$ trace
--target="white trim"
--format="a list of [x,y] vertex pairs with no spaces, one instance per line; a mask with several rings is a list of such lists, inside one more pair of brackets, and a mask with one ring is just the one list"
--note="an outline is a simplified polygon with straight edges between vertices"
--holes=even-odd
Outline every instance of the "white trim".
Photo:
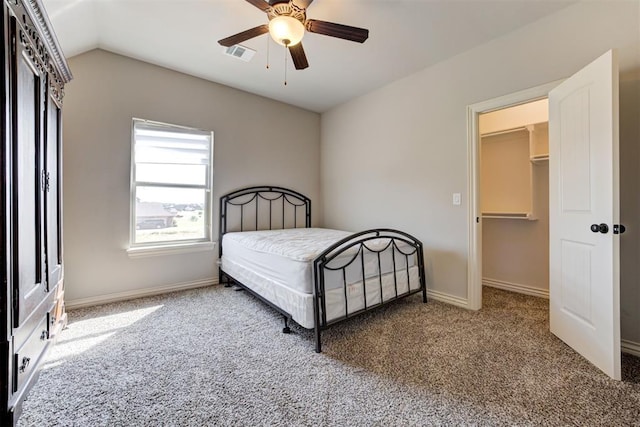
[[139,258],[155,256],[168,255],[208,251],[214,251],[217,242],[205,242],[203,243],[193,243],[178,245],[178,244],[163,246],[132,247],[127,249],[127,253],[130,258]]
[[[205,244],[213,242],[213,213],[214,205],[212,200],[213,190],[213,182],[214,142],[214,131],[156,121],[133,117],[131,123],[131,144],[130,187],[129,191],[130,195],[130,220],[129,245],[131,249],[144,248],[153,248],[157,246],[152,246],[155,242],[149,243],[135,243],[136,229],[136,205],[137,189],[138,185],[150,185],[157,187],[175,186],[177,184],[165,183],[155,183],[141,182],[136,179],[136,153],[135,149],[136,143],[136,124],[139,123],[165,128],[176,129],[189,133],[204,135],[208,135],[209,141],[209,161],[207,165],[206,183],[203,185],[196,185],[186,184],[177,186],[182,188],[201,189],[205,191],[204,209],[205,229],[207,234],[204,238],[191,241],[192,244],[205,243]],[[179,242],[174,241],[173,243],[180,245]]]
[[205,287],[218,284],[219,282],[218,278],[208,278],[200,280],[156,287],[109,294],[86,298],[65,301],[65,307],[68,309],[73,309],[98,305],[156,295],[179,291]]
[[481,223],[476,222],[476,218],[481,218],[480,206],[479,149],[478,115],[484,113],[541,99],[547,97],[550,91],[563,81],[559,80],[550,83],[467,106],[467,124],[468,154],[467,158],[468,174],[468,261],[467,269],[468,273],[467,295],[468,307],[475,310],[480,309],[482,305],[482,248]]
[[640,358],[640,343],[638,343],[622,339],[621,342],[621,351],[635,356]]
[[474,310],[479,310],[482,306],[482,287],[475,284],[481,283],[482,275],[482,263],[477,261],[481,259],[482,227],[478,226],[481,219],[480,193],[475,189],[479,182],[479,169],[480,163],[478,145],[477,141],[479,136],[478,123],[478,113],[473,106],[467,106],[468,130],[468,154],[467,158],[468,174],[468,240],[467,299],[468,308]]
[[519,293],[547,299],[549,298],[549,293],[548,289],[542,289],[522,284],[515,283],[503,281],[495,279],[487,278],[483,278],[482,281],[483,286],[486,286],[504,290]]
[[427,289],[427,298],[453,305],[468,309],[470,308],[468,305],[468,300],[464,298],[459,297],[438,291],[432,290]]

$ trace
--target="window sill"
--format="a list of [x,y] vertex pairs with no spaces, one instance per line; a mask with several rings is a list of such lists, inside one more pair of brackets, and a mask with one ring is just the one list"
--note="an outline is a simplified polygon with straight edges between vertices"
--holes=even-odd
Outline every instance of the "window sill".
[[157,256],[172,255],[188,253],[211,251],[215,250],[216,242],[205,242],[201,243],[197,243],[181,244],[161,246],[157,246],[135,247],[127,249],[127,253],[130,258],[137,258]]

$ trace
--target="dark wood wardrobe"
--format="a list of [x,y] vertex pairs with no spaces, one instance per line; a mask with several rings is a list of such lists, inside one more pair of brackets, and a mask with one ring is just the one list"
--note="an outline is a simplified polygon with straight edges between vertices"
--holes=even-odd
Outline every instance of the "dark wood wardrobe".
[[0,416],[0,425],[14,425],[19,416],[23,400],[36,379],[45,354],[66,322],[63,299],[62,210],[62,111],[63,87],[72,77],[40,0],[3,0],[2,14],[3,76],[1,117],[2,147],[0,162],[2,170],[1,211],[2,291],[0,295],[0,352],[1,368],[0,377],[2,409]]

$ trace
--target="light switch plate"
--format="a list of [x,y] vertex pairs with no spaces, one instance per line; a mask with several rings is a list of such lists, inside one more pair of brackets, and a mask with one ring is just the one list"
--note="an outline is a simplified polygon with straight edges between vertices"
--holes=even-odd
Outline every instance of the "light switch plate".
[[453,193],[453,205],[461,205],[461,193]]

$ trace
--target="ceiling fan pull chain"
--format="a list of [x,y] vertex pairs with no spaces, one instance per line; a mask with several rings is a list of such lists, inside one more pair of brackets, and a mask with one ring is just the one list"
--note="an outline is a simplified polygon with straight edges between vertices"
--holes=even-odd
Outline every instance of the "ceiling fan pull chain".
[[267,39],[266,38],[267,42],[266,61],[266,69],[269,69],[269,49],[270,41],[268,37]]
[[285,44],[285,48],[284,65],[284,84],[286,87],[287,83],[287,62],[288,48],[288,44]]

